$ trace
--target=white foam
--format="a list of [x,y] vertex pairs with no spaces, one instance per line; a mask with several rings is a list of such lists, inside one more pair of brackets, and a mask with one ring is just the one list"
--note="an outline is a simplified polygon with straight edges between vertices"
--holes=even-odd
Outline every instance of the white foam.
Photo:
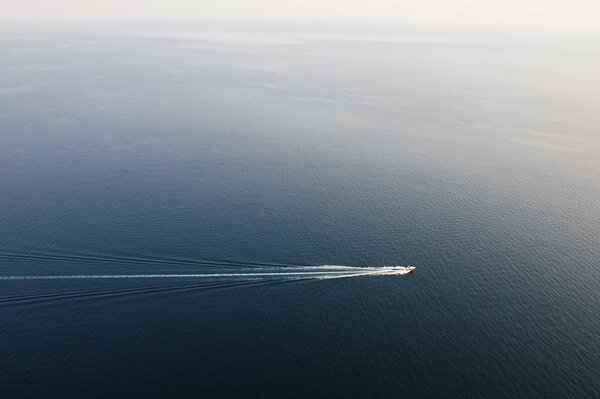
[[192,279],[201,278],[245,278],[282,277],[298,278],[302,277],[323,279],[330,278],[341,278],[365,276],[398,275],[402,275],[410,273],[413,269],[403,266],[363,267],[326,265],[322,266],[306,266],[290,268],[285,269],[304,270],[300,271],[283,271],[261,272],[233,273],[205,273],[183,274],[108,274],[104,275],[100,274],[88,275],[24,275],[0,276],[0,280],[65,280],[88,279],[156,279],[179,278]]

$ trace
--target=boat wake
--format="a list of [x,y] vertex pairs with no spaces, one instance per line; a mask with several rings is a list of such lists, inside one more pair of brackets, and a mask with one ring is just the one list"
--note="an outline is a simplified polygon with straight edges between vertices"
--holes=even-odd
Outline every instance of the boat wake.
[[89,280],[112,279],[199,279],[203,278],[210,279],[230,278],[241,279],[280,278],[290,279],[307,278],[323,279],[374,276],[405,275],[410,273],[416,269],[410,266],[359,267],[326,265],[324,266],[309,266],[269,268],[264,271],[259,271],[232,273],[202,273],[134,274],[80,274],[58,275],[22,275],[0,276],[0,281],[29,280]]
[[[362,267],[338,265],[299,265],[257,262],[160,258],[110,255],[55,253],[14,253],[0,252],[0,265],[10,263],[12,273],[0,273],[0,284],[13,284],[17,291],[11,294],[0,295],[0,306],[27,303],[42,303],[59,300],[118,298],[128,296],[154,295],[188,291],[198,292],[309,281],[377,276],[399,276],[408,274],[416,269],[411,266]],[[47,287],[61,288],[58,292],[44,290],[32,293],[18,282],[37,281],[82,281],[70,290],[64,290],[66,286],[53,284]],[[118,284],[118,280],[123,281],[154,282],[151,284]],[[77,264],[78,274],[67,272],[73,269],[73,264]],[[108,282],[113,281],[117,284],[109,284],[110,290],[101,281]],[[174,281],[172,285],[165,285],[165,281]],[[122,273],[125,266],[130,273]],[[84,279],[93,285],[83,284]],[[67,273],[56,272],[61,269]],[[26,292],[20,292],[24,287]]]

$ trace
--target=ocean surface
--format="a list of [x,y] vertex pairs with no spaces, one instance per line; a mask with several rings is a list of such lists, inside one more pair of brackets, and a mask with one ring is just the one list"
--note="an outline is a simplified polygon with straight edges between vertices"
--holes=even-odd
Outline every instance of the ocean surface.
[[[582,34],[306,26],[188,25],[3,26],[0,30],[0,397],[5,398],[462,398],[600,398],[600,38]],[[417,266],[410,275],[358,273],[396,264]],[[347,279],[321,273],[343,270],[351,270]]]

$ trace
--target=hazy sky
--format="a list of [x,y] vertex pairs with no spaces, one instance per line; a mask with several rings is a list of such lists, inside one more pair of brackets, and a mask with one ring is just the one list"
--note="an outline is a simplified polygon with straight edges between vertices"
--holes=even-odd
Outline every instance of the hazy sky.
[[156,19],[169,18],[204,19],[255,19],[259,18],[276,19],[312,19],[373,22],[377,21],[425,24],[470,26],[475,25],[523,27],[530,28],[587,29],[595,30],[600,28],[600,0],[314,0],[0,0],[0,20],[97,19]]

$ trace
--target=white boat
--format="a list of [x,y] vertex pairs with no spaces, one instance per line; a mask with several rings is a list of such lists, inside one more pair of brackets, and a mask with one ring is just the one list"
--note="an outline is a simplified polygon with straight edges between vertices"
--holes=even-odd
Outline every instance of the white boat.
[[403,274],[407,274],[411,273],[416,270],[416,267],[412,266],[405,266],[405,273]]
[[413,266],[382,266],[384,267],[377,268],[371,272],[367,272],[364,274],[373,275],[405,275],[413,272],[417,268]]

